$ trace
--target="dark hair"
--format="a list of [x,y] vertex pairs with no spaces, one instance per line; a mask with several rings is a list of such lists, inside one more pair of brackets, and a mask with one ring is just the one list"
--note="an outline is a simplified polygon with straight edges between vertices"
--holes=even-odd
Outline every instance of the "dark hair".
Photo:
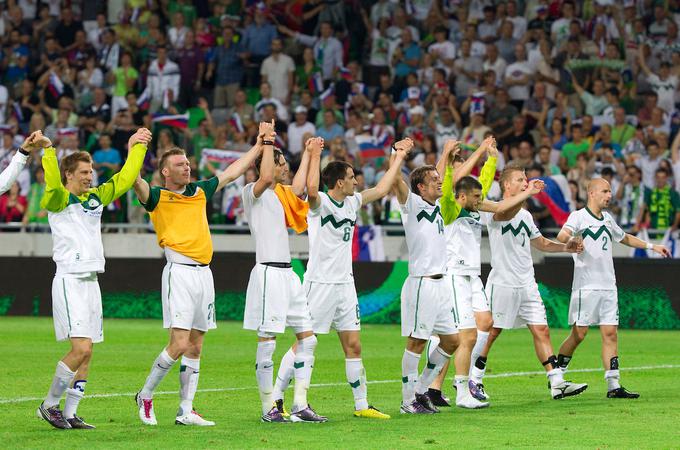
[[88,152],[82,151],[78,151],[63,158],[61,162],[61,175],[62,183],[66,185],[66,172],[71,173],[75,171],[79,163],[82,162],[92,164],[93,161],[91,156]]
[[660,174],[658,173],[662,173],[664,174],[668,177],[670,177],[670,175],[667,169],[665,168],[660,167],[655,170],[655,175]]
[[328,164],[324,169],[321,174],[321,178],[325,186],[329,189],[333,189],[336,185],[338,181],[344,179],[347,174],[347,169],[353,169],[352,165],[346,162],[342,161],[333,161]]
[[572,124],[571,126],[571,130],[572,132],[576,129],[582,130],[582,125],[580,124]]
[[411,191],[416,194],[420,195],[420,191],[417,185],[424,183],[426,175],[434,170],[436,173],[436,167],[430,165],[426,165],[417,168],[412,172],[410,177]]
[[545,171],[543,166],[541,164],[537,163],[532,163],[534,164],[529,165],[526,170],[528,171],[530,170],[534,170],[539,172],[541,176],[543,176]]
[[618,98],[620,94],[618,89],[615,87],[610,87],[607,92],[613,96]]
[[612,177],[616,174],[615,173],[611,167],[603,167],[601,171],[601,176],[608,176]]
[[[258,175],[259,176],[260,169],[263,157],[263,153],[262,153],[256,158],[255,163],[255,168]],[[280,158],[284,156],[283,151],[280,149],[275,147],[274,150],[274,158],[275,164]]]
[[482,185],[478,180],[471,176],[465,176],[458,181],[455,185],[455,196],[458,197],[461,193],[470,194],[474,190],[482,190]]
[[639,177],[640,176],[641,178],[642,174],[642,171],[638,166],[634,165],[631,164],[626,167],[626,170],[630,170],[631,169],[635,170]]

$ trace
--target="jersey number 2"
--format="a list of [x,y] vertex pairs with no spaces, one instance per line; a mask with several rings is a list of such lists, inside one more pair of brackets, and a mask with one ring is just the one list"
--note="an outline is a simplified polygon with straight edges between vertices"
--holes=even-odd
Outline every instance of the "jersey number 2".
[[607,246],[608,242],[608,238],[605,236],[603,236],[603,241],[602,250],[608,250]]

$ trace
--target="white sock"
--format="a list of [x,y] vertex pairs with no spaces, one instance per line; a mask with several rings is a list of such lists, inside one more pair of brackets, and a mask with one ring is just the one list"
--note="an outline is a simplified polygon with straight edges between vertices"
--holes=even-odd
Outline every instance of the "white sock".
[[427,392],[429,386],[441,371],[443,366],[452,356],[448,354],[440,347],[438,345],[435,350],[430,354],[425,367],[416,386],[416,393],[423,394]]
[[283,400],[285,391],[288,387],[294,376],[294,368],[295,354],[291,346],[282,358],[277,374],[272,396],[274,400]]
[[75,417],[79,403],[83,397],[86,384],[87,384],[87,380],[78,380],[74,382],[73,387],[66,390],[66,393],[64,406],[64,410],[63,414],[65,418],[71,418]]
[[190,413],[193,409],[193,401],[196,392],[199,379],[200,359],[191,359],[183,355],[180,364],[180,405],[178,413],[178,416],[183,416]]
[[620,373],[618,369],[616,370],[609,370],[605,371],[605,379],[607,382],[609,391],[620,388]]
[[176,362],[176,360],[172,359],[165,348],[158,356],[153,363],[151,370],[139,395],[144,399],[149,399],[153,398],[153,392],[162,380],[168,373]]
[[564,372],[559,368],[555,368],[547,372],[547,376],[549,380],[551,387],[559,384],[563,382],[564,380],[563,376]]
[[367,390],[365,370],[361,358],[354,358],[350,359],[345,359],[346,373],[347,380],[352,390],[355,403],[355,410],[363,410],[368,409]]
[[464,399],[469,394],[468,377],[463,375],[455,375],[454,382],[456,389],[456,403],[458,403]]
[[258,344],[256,358],[256,375],[261,401],[262,413],[267,414],[272,408],[273,401],[272,397],[273,383],[273,356],[276,346],[276,340],[259,341]]
[[472,350],[471,355],[471,360],[470,367],[472,373],[472,368],[475,367],[475,363],[477,359],[481,354],[485,347],[489,336],[489,332],[477,330],[477,337],[476,342]]
[[440,338],[436,335],[432,335],[428,340],[427,349],[428,360],[432,358],[432,356],[438,347],[440,342]]
[[294,374],[295,380],[294,391],[293,412],[297,412],[308,407],[307,394],[311,380],[314,361],[314,352],[318,341],[316,337],[313,335],[298,341],[297,351],[294,362]]
[[51,386],[43,403],[46,408],[50,408],[59,404],[62,396],[70,384],[76,373],[70,369],[63,361],[59,361],[57,365]]
[[402,359],[402,399],[404,405],[408,405],[415,401],[415,389],[418,378],[418,368],[420,357],[422,355],[405,350]]

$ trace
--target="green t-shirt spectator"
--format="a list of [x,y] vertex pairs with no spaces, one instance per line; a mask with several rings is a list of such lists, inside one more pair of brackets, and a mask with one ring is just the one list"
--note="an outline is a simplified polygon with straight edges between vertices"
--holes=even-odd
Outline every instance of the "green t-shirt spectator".
[[626,143],[632,138],[634,137],[636,129],[631,125],[626,123],[626,124],[619,126],[612,126],[611,137],[612,142],[619,144],[621,147],[625,147]]
[[127,78],[136,80],[139,75],[136,69],[132,67],[128,67],[127,70],[122,67],[119,67],[113,70],[115,81],[113,92],[113,95],[122,97],[126,95],[129,89],[125,81],[125,75],[127,75]]
[[578,143],[571,141],[565,144],[562,148],[562,156],[566,158],[569,167],[571,168],[576,165],[577,158],[579,154],[584,153],[588,151],[590,146],[587,140],[582,140]]
[[40,202],[44,194],[46,185],[35,182],[31,184],[31,186],[28,197],[28,204],[26,209],[26,213],[28,216],[28,223],[48,223],[47,211],[40,207]]
[[664,231],[672,225],[678,212],[680,212],[680,194],[669,186],[662,189],[655,188],[645,190],[645,204],[649,212],[650,218],[650,228]]

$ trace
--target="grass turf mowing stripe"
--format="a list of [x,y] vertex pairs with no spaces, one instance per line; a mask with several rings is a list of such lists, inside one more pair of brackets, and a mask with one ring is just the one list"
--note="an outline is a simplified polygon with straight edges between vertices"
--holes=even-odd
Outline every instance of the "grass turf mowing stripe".
[[[541,375],[545,374],[545,371],[527,371],[523,372],[511,372],[486,375],[485,378],[502,378]],[[670,369],[680,369],[680,364],[666,364],[660,365],[629,367],[619,369],[623,371],[657,370]],[[216,388],[198,389],[196,393],[219,392],[228,392],[254,390],[258,388],[254,385],[247,387],[238,387]],[[19,397],[17,398],[6,398],[0,399],[0,404],[19,403],[43,400],[45,397]],[[93,394],[85,396],[89,399],[94,398],[133,397],[137,392],[128,392],[126,393],[115,393]],[[328,383],[312,384],[310,388],[335,387],[345,386],[345,382],[341,383]],[[568,370],[568,373],[586,373],[602,371],[602,368],[586,368],[582,369]],[[401,383],[403,380],[373,380],[366,383],[369,384]],[[159,391],[154,393],[154,396],[161,395],[177,395],[177,390],[173,391]]]

